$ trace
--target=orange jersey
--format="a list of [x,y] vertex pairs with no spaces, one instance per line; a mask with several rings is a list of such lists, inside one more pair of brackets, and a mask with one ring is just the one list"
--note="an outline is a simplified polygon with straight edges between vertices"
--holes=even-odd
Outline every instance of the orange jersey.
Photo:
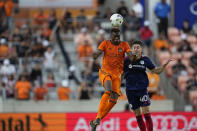
[[36,94],[35,97],[36,95],[35,99],[38,100],[43,100],[44,99],[44,95],[48,93],[48,92],[47,88],[43,87],[38,87],[34,89],[34,94]]
[[30,82],[26,81],[19,81],[17,82],[16,83],[16,87],[15,87],[18,93],[18,99],[28,99],[29,98],[29,94],[30,92],[31,86]]
[[61,100],[69,100],[69,95],[71,92],[70,88],[60,87],[59,87],[57,91],[57,93],[60,101]]
[[129,42],[123,42],[121,41],[119,45],[113,45],[110,40],[106,40],[108,41],[104,41],[99,45],[98,49],[104,51],[104,54],[102,63],[102,67],[101,69],[105,72],[110,74],[111,75],[120,76],[121,72],[122,74],[123,68],[124,60],[125,56],[125,53],[130,51],[130,47],[128,43]]

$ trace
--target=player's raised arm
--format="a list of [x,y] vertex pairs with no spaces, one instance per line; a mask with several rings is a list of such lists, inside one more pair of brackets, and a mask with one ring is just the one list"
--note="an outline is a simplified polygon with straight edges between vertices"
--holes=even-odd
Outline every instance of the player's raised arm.
[[163,72],[166,67],[171,61],[175,61],[175,59],[169,59],[165,64],[159,67],[157,67],[151,70],[152,74],[153,73],[159,74]]
[[97,49],[97,51],[93,53],[93,59],[95,60],[101,55],[103,51],[99,49]]

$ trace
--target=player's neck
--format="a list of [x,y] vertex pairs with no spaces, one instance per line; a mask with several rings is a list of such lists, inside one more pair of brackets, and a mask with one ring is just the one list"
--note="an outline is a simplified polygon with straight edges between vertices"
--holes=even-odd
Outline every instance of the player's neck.
[[119,42],[115,42],[111,40],[110,40],[113,45],[119,45],[120,44],[120,40]]

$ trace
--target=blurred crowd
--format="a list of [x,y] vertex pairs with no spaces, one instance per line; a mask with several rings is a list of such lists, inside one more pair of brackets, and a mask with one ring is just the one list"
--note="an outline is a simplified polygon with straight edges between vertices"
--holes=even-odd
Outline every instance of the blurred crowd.
[[[189,20],[185,20],[181,29],[178,29],[174,27],[169,27],[168,22],[168,16],[171,10],[171,6],[167,4],[165,0],[161,0],[153,9],[158,21],[157,28],[159,29],[155,35],[150,27],[151,23],[147,20],[143,20],[144,16],[144,11],[143,7],[138,0],[135,0],[133,6],[130,8],[126,5],[124,1],[121,1],[119,7],[113,12],[108,6],[104,12],[99,10],[95,11],[95,15],[90,17],[87,14],[86,9],[79,9],[79,13],[73,17],[72,11],[65,10],[61,17],[57,17],[57,13],[55,9],[51,9],[47,14],[43,8],[36,12],[31,20],[27,19],[22,22],[19,20],[15,19],[15,15],[20,12],[17,3],[10,0],[5,0],[0,2],[0,13],[1,15],[0,22],[0,83],[1,95],[5,94],[4,98],[14,98],[20,100],[26,100],[30,99],[39,100],[50,100],[54,91],[60,100],[68,100],[73,92],[69,86],[70,81],[77,76],[71,74],[76,70],[73,68],[69,68],[70,73],[69,77],[61,80],[56,79],[54,71],[58,70],[63,63],[59,62],[58,56],[55,48],[57,45],[55,39],[54,30],[59,26],[62,34],[70,34],[73,36],[72,41],[75,43],[77,58],[83,65],[81,69],[80,80],[76,91],[77,95],[75,95],[77,99],[90,99],[95,97],[95,89],[99,82],[98,77],[98,67],[100,67],[99,61],[93,62],[91,58],[93,51],[97,48],[101,41],[109,38],[110,24],[110,16],[114,13],[120,13],[124,18],[124,22],[121,28],[122,39],[129,42],[135,39],[139,39],[144,42],[145,54],[162,64],[170,57],[177,59],[177,61],[167,67],[166,74],[167,80],[171,81],[172,86],[178,91],[185,94],[185,98],[195,106],[197,105],[197,22],[191,26]],[[149,92],[151,98],[155,100],[161,100],[166,99],[163,92],[163,88],[160,83],[160,76],[147,72],[149,79]],[[125,99],[125,95],[124,92],[120,99]],[[66,36],[62,41],[67,41]],[[45,78],[43,74],[48,74]],[[122,85],[124,87],[124,81]]]

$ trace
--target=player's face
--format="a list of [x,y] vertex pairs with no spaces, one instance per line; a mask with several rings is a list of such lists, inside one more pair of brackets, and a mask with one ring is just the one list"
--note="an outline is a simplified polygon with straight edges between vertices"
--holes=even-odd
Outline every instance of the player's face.
[[115,31],[117,32],[111,32],[111,38],[113,43],[115,44],[119,44],[120,42],[120,31]]
[[131,49],[132,53],[138,56],[141,56],[142,52],[142,46],[138,44],[134,44]]

